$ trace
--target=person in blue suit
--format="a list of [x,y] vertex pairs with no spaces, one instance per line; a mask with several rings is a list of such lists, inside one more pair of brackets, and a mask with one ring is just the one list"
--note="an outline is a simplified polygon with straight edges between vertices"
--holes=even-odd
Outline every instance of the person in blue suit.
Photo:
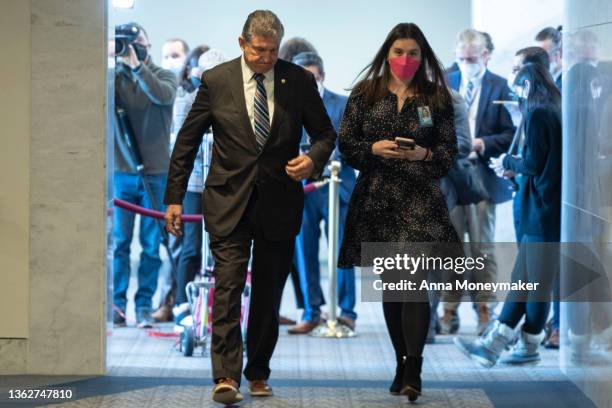
[[[468,232],[472,256],[487,256],[487,268],[471,277],[472,281],[483,282],[497,282],[497,266],[493,252],[478,244],[494,242],[495,235],[496,205],[512,199],[512,189],[509,181],[498,177],[488,166],[489,160],[507,152],[511,144],[515,129],[510,115],[503,105],[493,103],[498,100],[510,100],[510,90],[505,79],[487,70],[488,53],[486,36],[474,29],[466,29],[459,34],[456,49],[456,58],[460,70],[448,74],[448,84],[463,96],[468,112],[470,132],[472,136],[472,152],[469,157],[479,168],[479,172],[489,197],[477,204],[458,206],[451,212],[451,219],[461,239]],[[481,334],[492,318],[492,310],[496,305],[495,295],[490,291],[478,291],[470,294],[476,307],[478,318],[477,333]],[[446,334],[456,332],[460,326],[457,311],[460,293],[449,292],[444,298],[444,315],[440,321],[441,332]]]
[[[306,334],[313,330],[321,321],[321,307],[325,302],[320,282],[319,254],[320,224],[324,219],[326,235],[328,230],[329,184],[319,189],[306,195],[303,216],[302,228],[296,240],[296,247],[294,262],[297,268],[300,280],[300,285],[304,300],[304,311],[301,322],[289,328],[288,333],[293,334]],[[313,73],[326,109],[334,127],[338,132],[347,101],[347,97],[331,92],[323,86],[325,74],[322,58],[315,52],[302,52],[293,58],[294,63],[303,67]],[[353,268],[345,269],[338,268],[338,301],[341,311],[338,321],[354,330],[357,315],[354,310],[355,302],[355,273]],[[341,160],[337,147],[330,159],[341,161],[342,167],[340,174],[341,182],[339,190],[339,244],[342,238],[349,200],[356,182],[355,170],[346,163]],[[304,133],[304,145],[307,145],[307,134]],[[325,171],[324,176],[329,174],[329,170]]]

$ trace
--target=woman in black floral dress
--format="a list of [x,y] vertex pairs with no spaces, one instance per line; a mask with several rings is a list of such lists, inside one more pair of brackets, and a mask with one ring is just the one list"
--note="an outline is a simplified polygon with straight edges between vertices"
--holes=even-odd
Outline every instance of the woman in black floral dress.
[[[361,266],[361,242],[460,242],[451,222],[438,180],[449,171],[457,151],[451,97],[445,81],[441,65],[420,29],[414,24],[402,23],[393,28],[364,75],[354,88],[348,101],[339,134],[339,149],[347,163],[360,172],[349,206],[343,241],[339,258],[339,267]],[[430,311],[428,302],[402,302],[398,303],[383,301],[384,315],[397,358],[396,376],[390,389],[391,393],[407,395],[411,401],[416,400],[421,391],[421,378],[422,354],[429,325]],[[413,139],[417,145],[413,150],[401,149],[395,140],[396,136]]]

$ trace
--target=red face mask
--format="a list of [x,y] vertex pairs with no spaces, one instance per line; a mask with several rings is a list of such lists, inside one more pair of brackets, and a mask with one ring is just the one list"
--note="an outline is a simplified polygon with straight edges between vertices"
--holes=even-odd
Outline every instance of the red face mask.
[[406,80],[412,78],[418,70],[420,66],[420,61],[414,58],[407,56],[398,56],[400,57],[389,58],[388,60],[390,67],[392,71],[398,78],[402,80]]

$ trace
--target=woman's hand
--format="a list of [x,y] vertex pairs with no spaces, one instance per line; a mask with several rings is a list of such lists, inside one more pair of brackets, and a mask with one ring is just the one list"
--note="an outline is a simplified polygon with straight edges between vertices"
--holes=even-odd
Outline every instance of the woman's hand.
[[403,154],[398,151],[398,145],[394,141],[388,140],[382,140],[373,144],[371,149],[373,154],[385,158],[403,158]]
[[503,165],[503,161],[506,156],[505,152],[504,154],[503,154],[496,158],[491,158],[489,162],[489,166],[495,173],[498,177],[502,178],[504,177],[504,173],[506,170]]
[[383,140],[377,142],[372,145],[372,154],[385,158],[391,158],[402,159],[412,161],[421,161],[426,158],[428,150],[418,145],[417,144],[413,150],[405,149],[400,149],[396,142],[388,140]]
[[423,147],[419,145],[415,145],[415,148],[411,150],[407,149],[398,149],[398,152],[403,156],[399,158],[411,161],[423,161],[427,157],[428,149]]

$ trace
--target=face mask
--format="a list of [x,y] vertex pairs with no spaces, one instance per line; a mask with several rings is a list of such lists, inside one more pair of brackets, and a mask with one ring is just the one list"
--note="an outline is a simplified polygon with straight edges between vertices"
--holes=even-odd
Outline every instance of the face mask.
[[138,60],[144,62],[148,56],[148,52],[147,47],[139,43],[132,43],[132,45],[134,49],[137,56]]
[[324,92],[324,88],[323,83],[322,81],[317,81],[317,88],[320,95],[322,96]]
[[526,100],[528,95],[528,89],[524,89],[526,88],[522,86],[514,86],[514,96],[515,94],[517,100],[519,101],[522,100]]
[[511,72],[508,76],[507,80],[507,84],[509,88],[509,89],[513,90],[514,88],[514,81],[516,77],[516,74],[513,72]]
[[399,57],[389,58],[388,62],[390,66],[391,71],[401,80],[406,80],[414,77],[420,66],[420,61],[414,58],[407,56],[401,56]]
[[179,76],[184,62],[179,59],[175,58],[168,58],[163,60],[162,59],[161,67],[164,69],[172,71],[177,77]]
[[513,99],[518,102],[518,106],[520,111],[524,117],[527,113],[526,110],[528,106],[527,101],[530,90],[530,85],[523,83],[526,85],[515,86],[512,88],[514,92]]
[[470,63],[462,62],[459,66],[462,76],[467,79],[472,79],[476,77],[482,70],[482,65],[478,63]]

